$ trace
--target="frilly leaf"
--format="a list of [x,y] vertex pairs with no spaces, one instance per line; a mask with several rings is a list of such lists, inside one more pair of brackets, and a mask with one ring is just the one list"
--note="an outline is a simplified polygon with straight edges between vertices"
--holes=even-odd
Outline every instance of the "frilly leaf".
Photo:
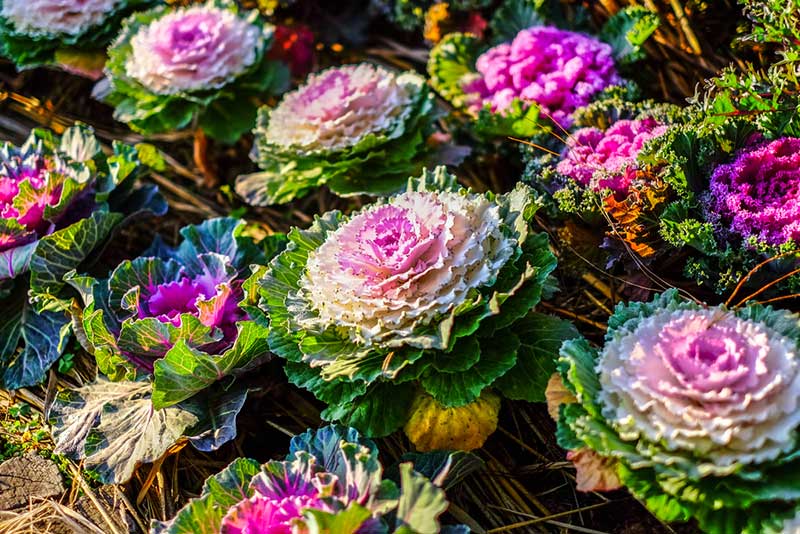
[[536,26],[541,26],[545,22],[540,11],[545,0],[505,0],[493,15],[490,24],[495,42],[503,42],[513,40],[520,31]]
[[475,36],[459,33],[452,33],[447,35],[431,50],[427,66],[432,87],[446,100],[450,102],[454,107],[459,108],[465,106],[467,96],[464,92],[463,87],[470,77],[475,76],[475,63],[481,52],[482,46],[479,40]]
[[616,60],[620,64],[632,63],[641,59],[645,56],[640,48],[658,27],[660,23],[659,15],[641,6],[629,6],[615,13],[606,23],[601,30],[599,37],[612,46]]
[[348,405],[331,405],[321,413],[323,419],[330,421],[339,421],[356,428],[366,436],[375,437],[382,437],[390,434],[400,428],[406,421],[408,413],[408,408],[415,393],[415,386],[410,383],[396,385],[389,383],[377,383],[369,388],[365,394],[352,400]]
[[[517,361],[517,352],[520,347],[520,338],[510,331],[504,331],[502,335],[497,337],[503,339],[502,343],[498,343],[493,339],[481,341],[478,358],[475,364],[462,372],[430,372],[425,374],[420,381],[423,389],[433,397],[439,403],[448,408],[464,406],[475,401],[484,390],[514,367]],[[458,354],[458,344],[454,349],[454,354]]]

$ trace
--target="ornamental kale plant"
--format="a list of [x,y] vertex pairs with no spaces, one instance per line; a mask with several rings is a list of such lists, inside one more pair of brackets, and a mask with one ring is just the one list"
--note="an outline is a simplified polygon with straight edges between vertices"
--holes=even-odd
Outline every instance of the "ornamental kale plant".
[[70,337],[71,329],[68,311],[73,297],[62,278],[68,271],[85,267],[85,260],[102,245],[127,214],[146,209],[158,214],[166,212],[166,205],[153,186],[132,189],[139,167],[136,148],[114,142],[112,155],[106,157],[89,127],[76,126],[67,130],[60,139],[45,130],[34,130],[22,146],[17,147],[7,142],[0,145],[0,298],[2,305],[0,325],[0,371],[3,387],[13,389],[34,385],[42,381],[50,367],[61,355]]
[[797,476],[800,375],[798,352],[800,315],[756,304],[734,309],[707,306],[681,300],[676,290],[670,290],[648,303],[619,304],[609,322],[604,346],[599,351],[580,338],[563,343],[558,370],[571,396],[560,408],[558,439],[561,447],[581,453],[586,450],[603,457],[620,482],[664,521],[697,520],[702,530],[713,534],[780,532],[782,521],[793,516],[798,505]]
[[430,475],[434,482],[416,471],[410,462],[399,465],[399,485],[384,476],[377,449],[372,441],[361,438],[354,429],[337,426],[329,426],[294,437],[285,461],[272,460],[260,466],[255,460],[239,458],[224,470],[206,481],[201,496],[191,501],[169,522],[153,522],[151,534],[174,534],[199,532],[218,532],[222,534],[290,534],[294,532],[353,534],[377,533],[468,534],[469,530],[466,526],[441,527],[437,518],[448,507],[444,491],[438,487],[452,465],[453,457],[448,457],[441,468]]
[[[661,234],[666,242],[687,252],[685,274],[719,293],[728,292],[744,278],[749,289],[777,285],[769,290],[794,290],[800,281],[790,273],[797,265],[796,205],[798,200],[796,154],[799,139],[782,135],[767,125],[736,115],[725,99],[712,98],[708,101],[699,101],[686,113],[689,117],[684,126],[658,139],[650,157],[660,165],[662,179],[678,193],[678,199],[665,207],[660,216]],[[757,266],[769,259],[766,270]]]
[[[285,370],[292,383],[310,390],[328,406],[322,417],[345,422],[370,436],[387,435],[412,419],[429,427],[431,435],[409,432],[420,448],[445,448],[445,444],[465,445],[453,437],[469,434],[469,442],[478,447],[494,429],[500,404],[494,390],[509,398],[533,401],[543,400],[546,371],[559,343],[575,331],[569,324],[552,317],[528,312],[540,301],[556,263],[545,234],[535,234],[529,225],[537,208],[529,188],[521,184],[509,195],[480,195],[460,188],[442,166],[409,182],[407,192],[380,201],[347,218],[338,212],[325,213],[307,230],[291,230],[287,249],[273,260],[261,283],[261,305],[270,317],[270,350],[287,360]],[[465,426],[460,423],[470,414],[483,419],[483,423]],[[471,436],[476,428],[483,428],[485,435]],[[442,412],[450,413],[453,418],[439,417]]]
[[705,196],[706,218],[718,224],[719,232],[728,231],[739,236],[746,241],[762,243],[771,246],[780,246],[790,241],[798,241],[800,234],[800,138],[780,138],[773,141],[743,150],[732,162],[720,165],[714,169],[709,181],[709,192]]
[[427,149],[426,141],[432,132],[433,97],[423,78],[411,72],[397,74],[378,66],[363,63],[332,68],[310,76],[302,87],[285,95],[276,108],[261,108],[256,129],[256,161],[264,172],[238,177],[236,191],[251,204],[264,205],[287,202],[324,184],[339,195],[392,193],[401,188],[408,176],[420,172]]
[[[1,0],[0,5],[0,54],[10,59],[19,67],[26,68],[55,63],[65,64],[68,69],[81,67],[81,59],[86,59],[93,54],[104,56],[104,48],[113,38],[119,30],[122,19],[135,10],[152,5],[152,0],[88,0],[78,3],[71,0]],[[102,59],[98,67],[102,71]]]
[[198,127],[210,136],[231,144],[254,125],[258,105],[270,95],[280,94],[288,85],[288,70],[285,65],[268,59],[266,55],[273,37],[274,27],[263,22],[256,11],[242,11],[232,2],[225,0],[209,0],[206,4],[183,7],[160,6],[132,16],[124,22],[123,30],[109,50],[107,72],[111,88],[104,100],[115,106],[115,117],[140,133],[151,134],[176,130],[191,126]]
[[577,110],[575,129],[561,140],[555,138],[544,146],[526,146],[523,150],[527,163],[523,179],[531,183],[549,203],[554,218],[566,220],[570,224],[577,224],[595,236],[597,229],[603,230],[596,239],[602,248],[609,266],[618,261],[638,270],[637,261],[652,259],[669,248],[660,238],[658,216],[675,194],[661,176],[662,169],[649,155],[654,149],[654,140],[666,134],[669,127],[680,123],[680,111],[673,106],[656,104],[651,101],[634,101],[625,91],[594,102],[589,106]]
[[561,30],[547,25],[521,30],[510,43],[504,43],[491,48],[477,58],[475,65],[478,77],[462,85],[469,106],[476,112],[485,106],[495,113],[502,113],[510,107],[515,99],[536,104],[559,124],[567,128],[571,123],[571,115],[576,109],[589,103],[590,99],[611,85],[618,85],[622,82],[615,68],[611,46],[587,35]]
[[630,120],[621,120],[614,123],[605,131],[592,127],[580,128],[567,139],[566,146],[561,155],[561,160],[555,168],[560,174],[570,179],[580,186],[596,192],[608,191],[619,198],[627,196],[637,178],[637,171],[640,165],[637,158],[646,142],[665,133],[667,126],[652,118]]
[[247,395],[247,385],[231,380],[261,363],[268,357],[267,328],[255,306],[256,294],[244,281],[252,272],[263,273],[263,265],[282,244],[282,237],[270,238],[261,248],[243,234],[245,223],[232,218],[217,218],[181,229],[183,241],[174,249],[157,242],[149,254],[120,264],[105,281],[73,276],[70,283],[83,290],[84,306],[81,323],[87,350],[95,356],[100,371],[107,377],[87,386],[60,394],[52,408],[57,449],[83,459],[100,473],[104,481],[119,483],[129,479],[136,463],[156,460],[183,435],[190,438],[195,447],[208,452],[235,437],[235,418]]
[[546,24],[531,2],[507,0],[496,13],[491,25],[497,45],[490,47],[473,35],[458,33],[449,34],[431,52],[428,68],[433,88],[457,109],[465,111],[476,119],[475,128],[478,134],[491,136],[502,135],[531,136],[556,127],[567,128],[573,124],[573,113],[612,87],[624,84],[617,67],[639,57],[639,47],[657,27],[657,17],[642,8],[623,10],[611,19],[601,31],[598,38]]
[[[767,70],[747,65],[744,69],[726,69],[707,84],[706,90],[693,98],[684,127],[662,138],[652,158],[663,162],[664,178],[681,196],[680,200],[668,206],[660,217],[661,232],[664,240],[688,254],[684,274],[719,293],[726,293],[743,280],[750,289],[766,288],[766,296],[782,291],[793,293],[800,287],[800,279],[792,273],[798,266],[798,253],[792,226],[792,214],[798,197],[793,182],[792,149],[800,135],[797,119],[797,82],[798,48],[796,18],[798,6],[792,1],[766,0],[746,3],[745,12],[753,22],[753,32],[745,38],[775,48],[778,55]],[[760,170],[747,165],[764,166]]]

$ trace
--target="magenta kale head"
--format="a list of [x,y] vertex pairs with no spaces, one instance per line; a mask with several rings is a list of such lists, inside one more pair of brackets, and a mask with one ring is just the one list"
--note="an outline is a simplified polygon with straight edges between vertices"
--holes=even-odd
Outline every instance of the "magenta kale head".
[[501,44],[490,49],[479,57],[476,64],[479,77],[466,83],[463,88],[464,92],[474,94],[473,105],[477,109],[489,104],[493,112],[503,112],[517,99],[540,106],[541,110],[562,126],[567,127],[572,123],[571,115],[576,109],[589,103],[593,97],[605,89],[622,81],[616,70],[612,47],[588,35],[563,30],[553,27],[532,27],[519,32],[511,42]]
[[778,247],[790,240],[798,241],[800,237],[800,138],[781,138],[743,151],[732,162],[718,166],[711,175],[708,199],[708,217],[744,240],[754,239],[758,242]]
[[21,147],[0,142],[0,298],[4,311],[4,322],[15,327],[4,329],[0,338],[0,380],[6,389],[15,389],[36,384],[43,379],[48,368],[62,353],[70,332],[67,311],[75,295],[65,284],[64,277],[68,272],[81,269],[84,262],[107,238],[123,217],[141,209],[161,214],[167,207],[154,187],[132,188],[139,167],[137,149],[115,142],[112,155],[105,155],[90,128],[78,125],[67,129],[60,138],[45,130],[34,130]]
[[243,233],[245,222],[230,218],[219,218],[181,229],[183,241],[174,249],[155,243],[151,254],[121,263],[111,274],[108,280],[97,283],[84,311],[84,323],[89,341],[101,370],[113,379],[130,378],[139,374],[154,374],[153,403],[158,408],[185,400],[223,376],[253,365],[267,354],[266,329],[253,321],[247,311],[249,298],[243,282],[251,275],[250,264],[263,264],[269,258]]
[[[292,439],[289,453],[284,461],[273,460],[261,465],[252,460],[241,458],[236,460],[223,471],[207,480],[202,495],[188,503],[171,521],[163,523],[155,522],[151,534],[176,534],[195,531],[197,525],[203,525],[205,532],[218,532],[222,534],[296,534],[312,532],[329,532],[333,534],[383,534],[405,532],[425,533],[444,532],[437,518],[447,507],[444,492],[424,475],[414,471],[411,463],[398,465],[398,483],[385,477],[375,444],[360,437],[356,430],[341,426],[328,426],[315,431],[309,431]],[[436,453],[417,463],[428,468],[428,476],[435,480],[445,480],[453,458],[449,453]],[[450,527],[446,532],[466,534],[470,531],[464,527]]]
[[[38,130],[33,132],[27,141],[19,148],[7,143],[0,146],[0,238],[0,280],[13,278],[28,271],[31,259],[39,239],[91,214],[94,207],[94,175],[85,161],[72,159],[54,144],[54,140],[48,132]],[[92,135],[87,131],[81,130],[81,135]]]
[[632,181],[636,178],[637,156],[646,142],[665,133],[668,127],[653,119],[647,118],[639,120],[620,120],[604,131],[594,127],[582,128],[570,136],[557,167],[558,172],[570,178],[583,187],[595,191],[610,190],[616,194],[626,196]]

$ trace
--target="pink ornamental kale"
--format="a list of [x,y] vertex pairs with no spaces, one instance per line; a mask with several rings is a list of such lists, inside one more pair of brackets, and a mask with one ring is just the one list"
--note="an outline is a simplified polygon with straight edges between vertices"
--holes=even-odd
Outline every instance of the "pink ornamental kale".
[[554,27],[533,27],[519,32],[513,41],[493,47],[478,58],[476,65],[480,78],[469,82],[463,88],[465,93],[474,93],[477,97],[474,105],[479,108],[489,103],[493,112],[502,112],[516,99],[537,104],[560,125],[566,127],[572,123],[571,115],[576,109],[589,103],[594,96],[609,86],[621,83],[621,79],[617,73],[611,46],[587,35],[558,29]]
[[17,324],[0,335],[0,383],[9,390],[37,384],[66,346],[65,339],[69,334],[68,317],[64,312],[71,304],[74,295],[65,286],[64,277],[70,271],[80,269],[85,259],[97,249],[126,214],[131,214],[139,209],[162,213],[167,208],[154,188],[131,188],[131,184],[139,170],[136,149],[114,142],[112,155],[105,155],[90,129],[77,125],[66,130],[59,139],[48,131],[35,129],[21,147],[0,142],[0,282],[3,288],[0,297],[7,324]]
[[[0,237],[0,253],[34,242],[39,237],[49,234],[55,229],[56,224],[44,218],[45,209],[54,207],[59,203],[64,183],[72,172],[56,154],[48,155],[37,152],[28,152],[10,151],[3,155],[0,170],[0,216],[4,221],[4,231]],[[16,273],[10,269],[6,276],[13,277]]]
[[[157,245],[150,254],[120,264],[111,274],[108,280],[98,282],[84,312],[89,342],[92,346],[101,371],[113,378],[119,379],[120,368],[125,367],[126,376],[154,373],[153,401],[156,407],[169,406],[192,396],[229,372],[250,364],[266,355],[266,330],[251,320],[246,310],[244,281],[250,274],[249,265],[266,261],[264,254],[251,240],[241,235],[245,224],[235,219],[221,218],[182,228],[183,242],[175,249]],[[198,367],[217,365],[214,372],[205,377],[193,371]],[[103,308],[101,315],[95,306]]]
[[640,120],[619,120],[604,132],[594,127],[580,129],[569,138],[557,168],[558,172],[574,180],[580,185],[595,191],[609,189],[620,196],[626,196],[632,181],[636,178],[637,157],[644,144],[648,141],[665,133],[668,127],[653,119],[648,118]]
[[293,525],[303,518],[304,511],[309,509],[333,512],[343,503],[339,498],[326,499],[326,490],[341,493],[342,482],[319,467],[314,458],[301,453],[291,461],[270,464],[250,483],[254,491],[253,496],[230,509],[222,520],[220,534],[294,534]]
[[263,38],[261,29],[230,10],[208,6],[195,6],[170,13],[140,30],[131,40],[132,53],[128,58],[126,66],[129,75],[157,94],[170,94],[188,91],[218,89],[254,63],[263,46]]
[[[198,525],[203,525],[206,531],[224,534],[304,534],[310,532],[330,532],[334,534],[370,534],[402,532],[442,532],[437,517],[448,507],[443,491],[422,474],[414,472],[412,463],[399,464],[399,484],[384,478],[377,447],[372,441],[361,438],[355,429],[338,426],[329,426],[296,436],[292,439],[289,453],[284,461],[273,460],[261,465],[253,460],[239,458],[223,471],[208,480],[200,497],[191,501],[168,523],[154,522],[151,534],[176,534],[195,531]],[[428,473],[432,479],[441,480],[446,477],[453,458],[448,455],[443,462],[433,457],[435,469]],[[468,532],[464,527],[450,527],[449,532]]]
[[763,243],[778,246],[788,241],[800,239],[800,138],[781,138],[763,145],[743,151],[733,162],[718,166],[710,178],[709,213],[725,227],[746,239],[752,237]]

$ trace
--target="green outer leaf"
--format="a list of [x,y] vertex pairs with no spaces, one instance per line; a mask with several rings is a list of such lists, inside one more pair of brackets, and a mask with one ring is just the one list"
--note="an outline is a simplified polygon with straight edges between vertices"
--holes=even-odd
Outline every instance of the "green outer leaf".
[[438,534],[440,528],[438,516],[446,510],[447,502],[443,490],[435,486],[423,476],[414,472],[412,464],[406,463],[400,465],[401,492],[397,510],[397,528],[405,527],[418,534]]
[[126,358],[122,355],[117,342],[116,336],[110,331],[105,319],[107,312],[102,309],[94,310],[94,303],[84,309],[82,324],[88,344],[87,350],[95,356],[99,371],[112,381],[135,381],[139,373],[135,366]]
[[85,260],[92,251],[105,240],[111,231],[122,219],[121,214],[96,211],[89,217],[42,238],[38,244],[30,264],[32,301],[38,310],[42,310],[59,301],[58,293],[64,284],[63,277]]
[[505,331],[497,337],[503,341],[499,343],[495,339],[487,340],[481,340],[479,361],[468,369],[462,372],[431,372],[423,376],[420,382],[423,388],[440,403],[446,407],[456,407],[468,404],[476,400],[484,389],[488,387],[497,379],[513,368],[517,360],[517,351],[520,346],[520,340],[515,334],[509,331]]
[[319,510],[311,509],[305,510],[303,514],[309,534],[356,534],[361,527],[371,516],[371,512],[367,509],[355,503],[351,503],[346,510],[334,513],[330,513]]
[[236,418],[243,407],[248,395],[248,389],[235,383],[231,390],[226,390],[221,387],[214,387],[183,402],[178,405],[196,414],[199,419],[198,423],[186,432],[192,445],[200,451],[209,452],[216,450],[222,445],[234,439],[237,435]]
[[526,138],[550,132],[552,128],[552,121],[546,117],[539,117],[539,106],[532,102],[526,102],[518,98],[514,98],[510,105],[500,113],[493,112],[489,104],[480,109],[474,126],[476,133],[486,138],[491,138],[501,136],[510,136]]
[[3,384],[6,389],[12,390],[35,385],[43,381],[50,367],[61,355],[65,347],[67,339],[71,331],[71,325],[68,317],[64,312],[52,311],[36,312],[30,305],[26,303],[17,324],[16,319],[14,323],[24,342],[21,351],[10,359],[3,374]]
[[154,378],[152,400],[155,408],[159,409],[176,404],[203,390],[218,380],[231,374],[235,371],[242,372],[263,360],[268,353],[267,330],[251,321],[237,323],[238,334],[233,347],[220,355],[208,354],[198,349],[190,347],[184,339],[179,339],[163,358],[156,361],[154,365]]
[[165,323],[156,318],[150,317],[142,319],[131,319],[124,321],[119,335],[116,341],[116,345],[121,353],[127,353],[140,358],[163,358],[170,348],[181,341],[193,346],[202,346],[219,340],[219,333],[213,333],[210,328],[200,323],[196,316],[191,314],[182,314],[180,325],[176,327],[171,323]]
[[294,385],[305,389],[314,393],[319,400],[330,405],[345,405],[366,392],[367,388],[367,383],[361,380],[355,381],[341,380],[343,379],[326,380],[321,377],[319,369],[311,367],[304,363],[287,361],[284,365],[284,370],[290,382]]
[[150,401],[150,384],[146,382],[108,382],[99,378],[96,383],[74,390],[65,390],[58,395],[51,410],[51,422],[57,450],[77,459],[85,459],[84,466],[94,469],[104,483],[123,483],[130,478],[137,464],[155,461],[190,428],[198,422],[198,416],[180,407],[173,407],[162,410],[154,410]]
[[331,405],[320,415],[324,420],[341,422],[357,429],[366,436],[373,437],[380,437],[388,435],[398,429],[405,423],[416,388],[414,384],[408,383],[397,385],[385,382],[372,385],[367,393],[344,405]]
[[229,508],[237,504],[242,500],[251,496],[250,482],[253,477],[261,471],[261,466],[254,460],[243,458],[237,458],[222,471],[208,478],[205,483],[200,497],[192,500],[179,511],[172,520],[165,522],[153,520],[151,527],[151,534],[218,534],[223,517]]
[[613,48],[616,61],[620,64],[632,63],[643,58],[644,54],[641,50],[642,46],[658,27],[660,23],[659,15],[641,6],[629,6],[615,13],[606,23],[601,30],[599,36],[602,40],[610,44]]
[[435,91],[457,108],[463,107],[466,103],[466,95],[462,88],[471,77],[478,76],[475,72],[475,63],[482,50],[482,45],[476,37],[469,34],[455,33],[449,33],[430,51],[427,68],[431,84]]
[[[493,386],[500,390],[506,398],[517,400],[525,400],[531,402],[545,402],[544,392],[550,377],[556,370],[556,361],[562,342],[577,337],[579,333],[572,323],[558,318],[537,313],[530,313],[525,319],[515,322],[512,329],[522,342],[517,354],[517,360],[515,366],[496,381]],[[495,343],[502,343],[504,336],[496,336]]]
[[101,377],[95,382],[81,388],[59,392],[53,404],[50,419],[57,451],[77,460],[84,460],[85,467],[96,470],[104,484],[126,483],[139,463],[154,462],[183,437],[189,438],[198,449],[208,451],[218,448],[222,443],[235,437],[235,419],[245,399],[246,390],[222,391],[218,389],[194,397],[186,402],[159,410],[153,408],[151,400],[151,385],[148,381],[130,382],[125,381],[111,382]]

